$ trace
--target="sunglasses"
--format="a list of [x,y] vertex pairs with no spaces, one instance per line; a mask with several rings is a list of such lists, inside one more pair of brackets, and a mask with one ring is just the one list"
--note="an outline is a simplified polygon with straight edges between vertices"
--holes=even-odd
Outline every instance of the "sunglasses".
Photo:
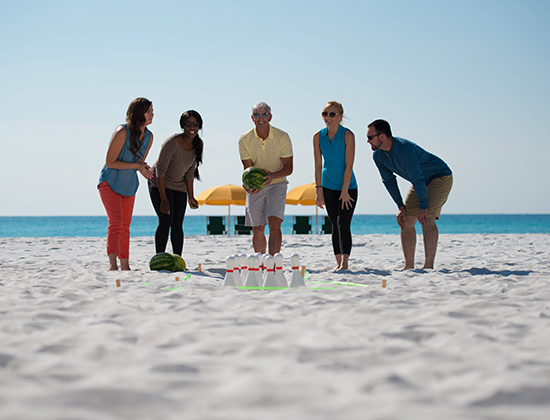
[[195,121],[193,122],[189,121],[185,121],[183,125],[185,128],[196,127],[200,127],[200,126],[199,122]]
[[329,112],[331,113],[324,111],[321,113],[322,117],[327,117],[327,116],[331,118],[335,118],[339,114],[335,112]]
[[268,113],[264,112],[265,113],[253,113],[253,115],[252,115],[254,119],[259,119],[260,117],[264,117],[262,118],[266,119],[272,114]]
[[370,136],[367,135],[367,138],[369,141],[373,139],[383,133],[377,133],[377,134]]

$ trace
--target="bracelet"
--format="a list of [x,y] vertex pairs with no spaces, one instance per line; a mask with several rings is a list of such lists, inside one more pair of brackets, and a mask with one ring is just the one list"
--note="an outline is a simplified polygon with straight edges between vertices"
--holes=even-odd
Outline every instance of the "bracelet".
[[322,186],[315,186],[315,188],[322,188]]

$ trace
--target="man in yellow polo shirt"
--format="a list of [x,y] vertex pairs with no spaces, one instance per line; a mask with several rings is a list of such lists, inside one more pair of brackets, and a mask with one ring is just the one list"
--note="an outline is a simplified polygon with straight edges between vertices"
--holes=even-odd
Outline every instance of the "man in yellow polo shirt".
[[244,169],[254,166],[264,169],[266,173],[263,190],[247,190],[247,197],[245,209],[246,218],[245,222],[246,226],[252,226],[253,230],[252,244],[255,252],[266,253],[267,243],[265,233],[265,225],[269,224],[269,254],[273,255],[280,252],[282,240],[281,224],[284,218],[285,203],[287,187],[287,176],[293,173],[293,156],[291,140],[287,133],[270,125],[272,117],[271,108],[265,102],[259,102],[252,109],[252,120],[255,124],[255,128],[242,135],[239,140],[239,151]]

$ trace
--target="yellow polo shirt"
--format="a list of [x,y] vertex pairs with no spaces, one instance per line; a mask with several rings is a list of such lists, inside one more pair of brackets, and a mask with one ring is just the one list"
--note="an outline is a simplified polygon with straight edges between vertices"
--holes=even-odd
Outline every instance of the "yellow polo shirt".
[[[293,157],[292,145],[289,135],[285,132],[277,128],[270,125],[269,136],[264,140],[257,135],[255,128],[242,135],[239,140],[239,151],[241,160],[252,160],[253,166],[262,168],[272,172],[277,172],[283,168],[283,164],[281,158]],[[286,177],[275,178],[271,184],[274,184],[286,181]]]

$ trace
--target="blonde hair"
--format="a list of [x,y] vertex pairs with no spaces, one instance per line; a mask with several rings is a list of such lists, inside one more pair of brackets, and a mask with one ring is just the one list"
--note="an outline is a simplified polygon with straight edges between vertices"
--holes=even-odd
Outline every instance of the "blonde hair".
[[344,109],[342,104],[338,102],[333,100],[334,101],[329,101],[324,108],[330,107],[332,106],[336,108],[337,108],[339,114],[343,116],[344,116]]

